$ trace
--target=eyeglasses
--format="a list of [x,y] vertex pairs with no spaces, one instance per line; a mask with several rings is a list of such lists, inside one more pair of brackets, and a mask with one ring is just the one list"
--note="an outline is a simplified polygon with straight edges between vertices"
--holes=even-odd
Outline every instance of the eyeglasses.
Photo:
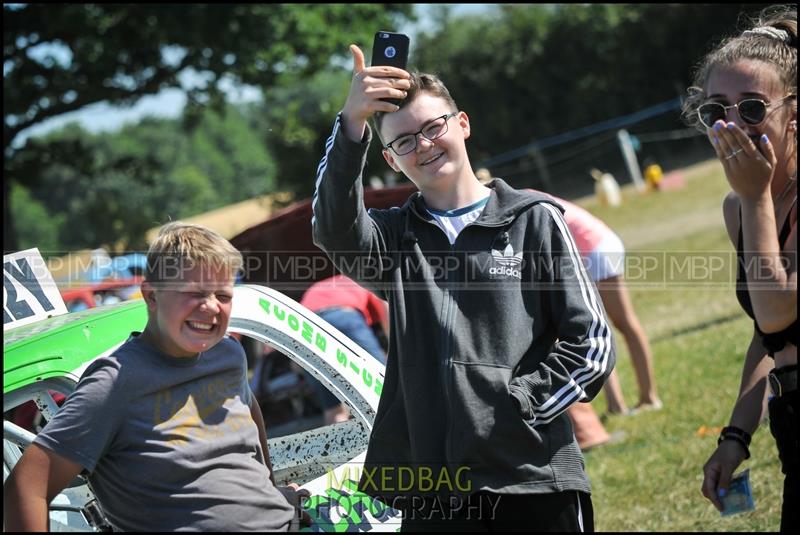
[[697,108],[697,113],[701,123],[707,128],[712,128],[715,122],[719,120],[725,121],[727,117],[727,111],[731,108],[736,108],[741,119],[746,123],[753,126],[758,125],[763,122],[766,117],[767,108],[773,104],[777,104],[789,98],[797,96],[794,94],[790,94],[772,103],[768,103],[760,99],[744,99],[735,104],[726,106],[717,102],[708,102],[701,105]]
[[418,136],[421,135],[427,139],[432,141],[442,136],[447,133],[448,127],[447,123],[448,119],[458,114],[458,112],[453,112],[433,119],[425,125],[418,131],[412,134],[407,134],[400,136],[391,142],[386,144],[383,148],[390,149],[398,156],[402,156],[411,153],[416,149]]

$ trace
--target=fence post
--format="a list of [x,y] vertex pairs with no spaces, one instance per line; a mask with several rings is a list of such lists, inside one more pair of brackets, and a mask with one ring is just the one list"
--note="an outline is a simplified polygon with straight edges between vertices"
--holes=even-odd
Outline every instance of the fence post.
[[639,165],[631,140],[629,133],[624,129],[620,129],[617,133],[618,142],[622,151],[625,162],[633,182],[637,190],[641,192],[645,190],[645,186]]
[[543,185],[543,189],[548,192],[553,192],[552,184],[546,162],[541,150],[537,146],[533,146],[529,151],[529,153],[533,158],[539,172],[539,177]]

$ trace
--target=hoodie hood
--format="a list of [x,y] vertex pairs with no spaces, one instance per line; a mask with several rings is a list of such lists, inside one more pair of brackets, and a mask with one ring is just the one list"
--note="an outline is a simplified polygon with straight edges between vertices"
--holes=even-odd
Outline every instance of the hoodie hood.
[[[550,196],[545,193],[531,190],[517,190],[511,187],[503,180],[497,177],[485,185],[492,190],[488,201],[481,215],[475,223],[487,226],[504,226],[510,223],[521,213],[533,205],[544,202],[551,204],[564,213],[564,208]],[[410,210],[418,217],[425,220],[432,219],[426,208],[421,192],[417,191],[411,195],[400,210]]]

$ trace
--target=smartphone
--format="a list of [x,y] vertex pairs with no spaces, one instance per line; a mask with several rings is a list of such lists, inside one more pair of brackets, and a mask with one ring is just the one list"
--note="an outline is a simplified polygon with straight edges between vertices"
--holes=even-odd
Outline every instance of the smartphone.
[[397,67],[405,70],[407,64],[410,39],[406,34],[384,31],[380,31],[375,34],[374,39],[372,53],[372,66],[383,65]]
[[[379,31],[374,35],[371,66],[383,65],[397,67],[405,70],[407,63],[410,38],[406,34],[383,31]],[[382,99],[385,101],[399,106],[401,102],[397,99]]]

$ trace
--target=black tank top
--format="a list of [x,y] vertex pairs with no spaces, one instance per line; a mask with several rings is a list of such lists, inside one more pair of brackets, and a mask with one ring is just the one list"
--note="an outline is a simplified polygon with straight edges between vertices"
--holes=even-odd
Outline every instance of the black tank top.
[[[754,319],[754,325],[757,332],[761,337],[762,344],[770,356],[784,348],[787,342],[798,345],[798,336],[800,329],[797,318],[791,325],[780,331],[773,333],[764,333],[757,324],[754,314],[747,284],[745,263],[743,251],[743,234],[741,222],[741,207],[739,213],[739,227],[737,249],[737,260],[738,268],[736,284],[736,296],[741,306],[748,316]],[[794,206],[790,211],[781,229],[779,236],[779,246],[782,251],[791,229],[790,217]]]

